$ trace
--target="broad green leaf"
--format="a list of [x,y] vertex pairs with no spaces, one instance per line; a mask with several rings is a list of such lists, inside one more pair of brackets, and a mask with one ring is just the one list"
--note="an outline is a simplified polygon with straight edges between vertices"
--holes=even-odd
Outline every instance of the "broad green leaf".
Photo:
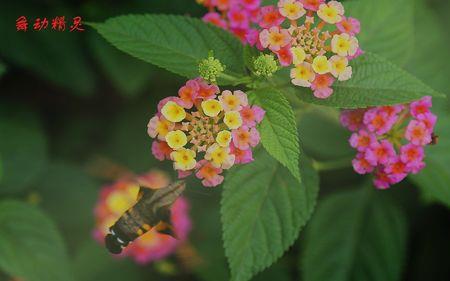
[[[350,159],[354,157],[354,150],[349,146],[348,141],[350,134],[339,122],[339,111],[333,108],[327,107],[318,107],[317,109],[308,111],[302,114],[297,128],[302,135],[302,148],[307,155],[317,160],[325,160]],[[352,165],[349,160],[349,165]]]
[[288,281],[292,280],[290,274],[290,269],[288,265],[283,263],[283,258],[276,263],[267,268],[263,271],[258,274],[251,280],[255,281]]
[[[0,10],[0,14],[3,24],[0,25],[0,34],[2,34],[2,39],[0,43],[0,54],[10,63],[31,71],[38,76],[67,89],[74,94],[81,96],[88,96],[94,94],[95,82],[95,74],[85,54],[82,44],[85,32],[70,32],[69,28],[72,23],[72,17],[75,16],[60,4],[54,3],[49,7],[45,7],[45,4],[37,1],[32,1],[25,5],[18,1],[2,1],[2,6]],[[51,25],[52,17],[65,15],[66,25],[66,29],[63,33],[51,29]],[[18,17],[24,15],[28,20],[28,28],[27,32],[20,32],[16,31],[15,23]],[[41,18],[46,17],[49,22],[47,29],[39,31],[34,31],[33,26],[35,19],[39,17]]]
[[247,45],[244,46],[243,54],[245,66],[252,71],[254,71],[254,60],[258,55],[260,53],[257,49]]
[[263,150],[259,150],[253,163],[240,167],[232,169],[228,174],[225,182],[221,205],[221,212],[223,228],[223,236],[225,251],[231,271],[231,280],[238,281],[245,281],[275,262],[294,242],[298,236],[301,229],[309,219],[315,206],[318,190],[318,175],[312,168],[307,160],[301,162],[302,181],[301,185],[289,172],[273,158]]
[[133,261],[129,260],[118,259],[109,254],[106,248],[91,239],[87,239],[83,245],[79,247],[73,262],[73,266],[76,278],[77,281],[90,281],[97,280],[120,281],[139,281],[148,280],[148,276],[152,276],[155,277],[153,272],[148,272],[144,273]]
[[126,97],[133,97],[141,93],[147,85],[151,82],[151,78],[155,73],[155,67],[128,55],[111,46],[96,34],[91,33],[89,40],[90,46],[95,57],[103,70],[119,93],[120,94]]
[[[416,31],[417,39],[414,48],[415,54],[407,64],[406,67],[413,73],[422,79],[426,80],[434,87],[442,90],[449,94],[450,82],[448,78],[450,74],[450,68],[448,62],[442,58],[449,57],[450,53],[448,46],[448,39],[446,39],[446,30],[442,28],[438,19],[438,15],[426,6],[424,1],[417,1],[417,7],[416,11],[417,19]],[[450,207],[450,172],[448,168],[450,164],[450,156],[448,152],[450,149],[450,113],[448,100],[442,100],[434,99],[432,111],[438,115],[438,121],[434,132],[439,136],[439,141],[437,145],[427,147],[425,160],[426,164],[426,168],[416,175],[409,176],[418,185],[424,198],[429,201],[435,202],[436,201]],[[436,55],[430,55],[429,51],[431,48]],[[427,38],[426,43],[419,38]]]
[[[288,85],[284,90],[291,94],[298,95],[303,101],[316,104],[342,108],[356,108],[372,106],[390,105],[410,102],[421,98],[426,95],[437,97],[444,97],[444,95],[435,91],[414,76],[383,58],[377,55],[368,52],[351,62],[354,74],[350,80],[342,82],[335,82],[333,86],[334,92],[328,99],[319,99],[314,97],[310,89]],[[285,77],[284,81],[289,82],[288,77]]]
[[3,168],[3,177],[0,186],[0,193],[13,193],[18,192],[26,188],[36,179],[47,164],[47,142],[37,115],[32,112],[27,108],[18,107],[13,104],[3,104],[0,108],[0,156],[2,160]]
[[45,214],[35,207],[18,201],[1,201],[0,206],[0,268],[9,275],[15,277],[29,281],[47,281],[52,280],[65,281],[69,281],[73,280],[70,270],[68,259],[63,241],[54,224]]
[[402,211],[388,199],[386,193],[378,192],[369,185],[355,190],[346,191],[334,194],[319,203],[318,207],[306,231],[305,248],[302,257],[301,269],[304,281],[320,281],[331,280],[335,281],[358,280],[380,280],[389,281],[400,280],[402,268],[405,258],[405,248],[407,241],[407,230],[406,219]]
[[450,172],[449,168],[450,162],[450,111],[448,107],[446,111],[442,110],[437,112],[438,114],[438,120],[434,132],[439,136],[439,140],[437,144],[426,148],[426,157],[425,159],[426,167],[419,173],[410,177],[420,188],[425,199],[432,201],[438,201],[450,208]]
[[161,67],[180,75],[192,78],[198,76],[198,62],[207,57],[209,51],[213,51],[216,58],[226,65],[226,74],[236,78],[245,74],[243,59],[243,48],[241,43],[229,33],[217,27],[205,23],[198,19],[188,17],[167,15],[128,15],[109,19],[104,23],[91,24],[104,38],[119,49],[133,56]]
[[191,186],[193,189],[186,190],[185,195],[189,197],[190,207],[190,215],[194,225],[190,234],[189,239],[198,255],[198,258],[192,258],[188,257],[185,261],[191,264],[197,277],[201,280],[206,281],[229,281],[229,273],[225,256],[222,245],[222,229],[220,221],[220,211],[218,207],[220,204],[220,197],[222,190],[218,189],[202,190],[201,186],[192,179],[188,179],[187,186]]
[[291,107],[288,101],[278,90],[268,88],[266,89],[259,89],[249,93],[251,99],[257,104],[263,108],[266,112],[265,116],[261,124],[259,129],[261,136],[261,141],[265,149],[276,159],[282,164],[289,169],[296,179],[301,180],[300,174],[298,169],[300,153],[299,138],[296,125],[295,117]]
[[69,243],[71,250],[79,245],[86,240],[91,239],[92,228],[94,224],[93,216],[95,203],[99,195],[99,189],[100,185],[90,178],[86,173],[75,166],[57,162],[50,165],[39,180],[34,184],[36,192],[41,200],[40,204],[45,211],[51,216],[61,229],[64,236]]
[[433,202],[439,202],[445,205],[450,208],[450,174],[448,170],[448,162],[446,166],[445,166],[435,161],[433,157],[427,156],[426,163],[426,168],[416,175],[410,177],[420,188],[423,196],[426,201]]
[[399,65],[404,64],[413,53],[414,37],[414,1],[410,0],[365,0],[363,1],[347,1],[343,3],[346,16],[357,18],[361,23],[361,32],[357,35],[361,48],[365,51],[376,53]]
[[[414,56],[406,63],[405,68],[434,88],[449,95],[449,85],[450,65],[447,58],[450,58],[450,49],[447,47],[450,41],[446,38],[447,30],[439,21],[437,14],[425,5],[424,0],[416,0],[416,13],[415,28],[416,40],[413,48],[414,52]],[[430,54],[430,50],[433,50],[433,54]]]

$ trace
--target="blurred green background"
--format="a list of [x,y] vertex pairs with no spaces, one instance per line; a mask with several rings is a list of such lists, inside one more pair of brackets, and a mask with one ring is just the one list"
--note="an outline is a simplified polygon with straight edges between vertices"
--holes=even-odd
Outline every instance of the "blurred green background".
[[[91,28],[84,26],[86,30],[78,33],[47,31],[19,33],[15,28],[15,20],[24,14],[32,24],[35,18],[63,15],[68,19],[79,16],[85,21],[98,22],[113,16],[132,13],[160,13],[183,14],[199,17],[206,11],[193,0],[144,0],[122,1],[27,1],[2,1],[0,7],[0,280],[13,280],[13,273],[24,269],[38,276],[53,276],[52,280],[128,280],[196,280],[213,281],[228,280],[228,270],[221,239],[220,206],[221,187],[205,190],[195,179],[190,182],[186,195],[191,202],[191,216],[193,228],[188,241],[202,262],[194,266],[187,260],[173,255],[168,259],[145,266],[138,266],[129,259],[114,259],[92,239],[93,209],[100,187],[113,181],[104,175],[108,168],[105,162],[124,167],[138,174],[155,167],[166,170],[175,177],[170,165],[156,161],[150,151],[151,140],[146,133],[147,122],[154,112],[157,101],[166,96],[176,94],[184,79],[124,54],[110,45]],[[407,226],[404,259],[401,269],[402,280],[450,280],[450,202],[449,146],[444,146],[436,149],[449,165],[426,170],[425,176],[414,178],[383,192],[383,197],[387,197],[403,210]],[[353,152],[347,144],[348,133],[336,122],[337,110],[323,107],[315,107],[305,112],[297,109],[301,141],[304,150],[320,170],[321,186],[319,208],[323,199],[346,190],[352,191],[365,181],[349,167]],[[450,4],[448,0],[417,1],[412,28],[415,38],[407,63],[397,62],[438,90],[448,94],[449,78],[449,22]],[[301,280],[305,237],[302,232],[294,246],[276,263],[256,276],[253,280]],[[442,119],[439,134],[449,136],[448,104],[442,101]],[[447,187],[438,203],[435,194],[426,193],[428,184]],[[398,28],[398,36],[407,31]]]

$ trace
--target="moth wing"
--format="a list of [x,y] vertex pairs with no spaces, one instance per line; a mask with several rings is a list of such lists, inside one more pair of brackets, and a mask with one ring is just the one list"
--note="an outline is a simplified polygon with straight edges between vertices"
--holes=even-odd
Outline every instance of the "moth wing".
[[174,228],[171,221],[171,212],[169,208],[164,208],[163,210],[162,208],[158,214],[160,221],[156,229],[158,232],[164,234],[169,235],[177,239],[178,239],[174,231]]
[[164,222],[161,222],[159,227],[157,229],[158,232],[162,234],[169,235],[176,239],[179,239],[174,231],[174,230],[173,226],[168,224]]
[[137,196],[137,200],[141,200],[140,199],[145,196],[150,196],[150,197],[154,194],[155,190],[148,188],[147,188],[140,186],[140,188]]

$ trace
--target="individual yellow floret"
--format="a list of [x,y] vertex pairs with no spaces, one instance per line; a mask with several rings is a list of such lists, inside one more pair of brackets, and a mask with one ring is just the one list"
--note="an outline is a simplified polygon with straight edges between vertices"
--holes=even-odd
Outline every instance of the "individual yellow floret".
[[228,111],[230,112],[226,112],[224,118],[224,122],[228,127],[230,129],[235,129],[239,128],[242,124],[242,119],[239,112],[235,111]]
[[185,119],[186,117],[186,113],[183,107],[172,101],[169,101],[162,107],[161,112],[162,114],[168,121],[173,122],[179,122]]
[[204,114],[210,117],[215,117],[219,114],[222,109],[222,105],[221,104],[218,100],[212,99],[204,101],[201,104]]
[[187,138],[184,132],[180,130],[176,130],[168,133],[167,134],[165,138],[167,143],[172,149],[176,150],[181,148],[187,144]]

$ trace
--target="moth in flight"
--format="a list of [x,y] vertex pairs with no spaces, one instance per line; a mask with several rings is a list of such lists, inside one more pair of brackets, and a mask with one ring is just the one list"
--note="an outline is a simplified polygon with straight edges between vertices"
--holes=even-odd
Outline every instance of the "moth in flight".
[[179,197],[185,189],[185,181],[178,181],[160,189],[153,189],[141,187],[139,191],[136,204],[129,209],[118,219],[114,225],[109,228],[110,233],[105,236],[105,244],[108,250],[114,254],[120,254],[125,247],[134,240],[153,228],[160,233],[170,235],[176,238],[171,220],[171,208],[173,204]]

